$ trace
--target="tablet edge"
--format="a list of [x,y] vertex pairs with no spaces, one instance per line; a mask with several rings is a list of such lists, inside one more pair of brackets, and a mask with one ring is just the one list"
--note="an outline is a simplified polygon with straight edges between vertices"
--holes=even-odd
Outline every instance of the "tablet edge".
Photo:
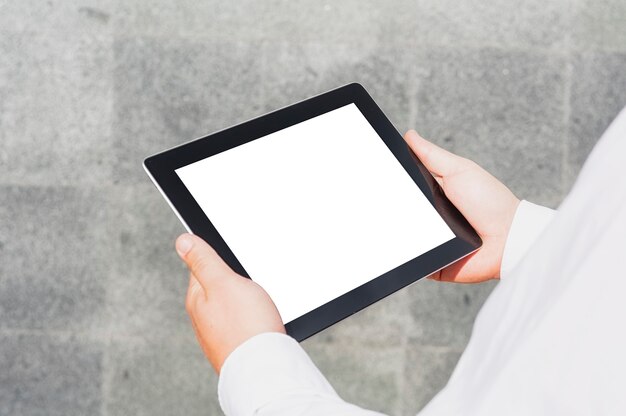
[[143,161],[142,166],[152,182],[161,194],[166,201],[169,206],[187,231],[189,233],[193,234],[190,228],[176,209],[170,200],[162,189],[149,170],[146,165],[145,160]]

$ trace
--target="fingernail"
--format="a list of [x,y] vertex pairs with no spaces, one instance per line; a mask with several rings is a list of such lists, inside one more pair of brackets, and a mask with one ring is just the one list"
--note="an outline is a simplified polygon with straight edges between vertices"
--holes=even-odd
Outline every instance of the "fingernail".
[[179,255],[179,256],[183,257],[190,251],[193,246],[193,241],[192,237],[188,234],[184,234],[180,236],[179,236],[177,240],[176,241],[176,249]]

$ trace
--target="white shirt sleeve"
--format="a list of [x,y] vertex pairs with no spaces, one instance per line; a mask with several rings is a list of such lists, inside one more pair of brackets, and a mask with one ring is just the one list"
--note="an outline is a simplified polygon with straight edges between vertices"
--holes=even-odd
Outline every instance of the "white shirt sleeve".
[[373,416],[381,414],[357,407],[342,400],[316,367],[297,341],[286,335],[278,333],[263,333],[249,339],[234,350],[227,358],[222,367],[218,385],[218,395],[221,407],[227,416],[297,415],[301,416],[327,414],[353,416]]
[[522,200],[519,205],[515,214],[505,245],[500,273],[501,278],[505,278],[510,272],[516,266],[553,218],[556,211],[524,200]]

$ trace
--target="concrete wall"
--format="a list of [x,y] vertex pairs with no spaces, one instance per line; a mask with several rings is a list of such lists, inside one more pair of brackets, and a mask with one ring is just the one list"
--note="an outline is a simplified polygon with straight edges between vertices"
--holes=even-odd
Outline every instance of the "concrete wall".
[[[420,0],[319,2],[265,0],[209,1],[49,1],[0,1],[0,415],[220,415],[215,392],[217,380],[197,345],[183,307],[188,275],[173,251],[173,241],[183,228],[140,168],[144,156],[350,81],[364,83],[401,132],[413,127],[452,151],[474,159],[510,186],[519,197],[556,207],[568,191],[592,145],[626,101],[626,4],[623,0],[483,1]],[[357,404],[393,414],[415,414],[445,383],[469,337],[474,317],[493,285],[453,286],[427,281],[411,286],[305,342],[304,346],[343,397]]]

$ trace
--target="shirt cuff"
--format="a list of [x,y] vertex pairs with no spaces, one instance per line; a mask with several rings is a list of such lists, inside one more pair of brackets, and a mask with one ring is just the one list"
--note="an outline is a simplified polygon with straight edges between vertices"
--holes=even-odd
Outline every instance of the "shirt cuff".
[[251,416],[265,405],[281,398],[302,393],[342,400],[319,371],[297,341],[287,335],[279,333],[263,333],[249,339],[235,349],[227,358],[222,366],[218,384],[218,398],[223,411],[228,416]]
[[501,266],[500,274],[501,278],[505,278],[515,267],[524,256],[528,250],[550,222],[557,211],[523,200],[522,200],[519,205],[515,214],[505,245]]

